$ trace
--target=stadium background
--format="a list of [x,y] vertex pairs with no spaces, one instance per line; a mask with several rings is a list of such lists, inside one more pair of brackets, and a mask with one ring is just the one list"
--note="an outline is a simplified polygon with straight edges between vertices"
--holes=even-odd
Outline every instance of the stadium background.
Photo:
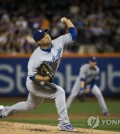
[[[106,100],[108,107],[110,110],[111,114],[110,118],[120,118],[120,110],[119,106],[120,98],[120,35],[120,11],[119,7],[120,3],[119,0],[79,0],[66,0],[62,1],[58,0],[52,2],[49,0],[37,0],[39,1],[31,0],[11,0],[1,0],[0,3],[1,6],[0,11],[0,104],[9,105],[13,104],[19,101],[25,100],[27,96],[27,92],[25,84],[27,73],[27,63],[30,55],[37,46],[32,38],[32,34],[35,29],[44,28],[48,28],[50,34],[53,39],[67,32],[65,27],[60,21],[61,17],[65,16],[71,19],[77,28],[78,36],[77,40],[73,44],[69,44],[65,49],[64,55],[61,62],[60,66],[58,69],[54,82],[64,88],[66,92],[66,98],[70,92],[75,79],[79,72],[79,67],[83,64],[87,62],[90,56],[96,56],[101,71],[100,76],[100,80],[98,84]],[[85,103],[81,104],[78,100],[75,100],[69,112],[73,123],[77,127],[88,127],[85,122],[91,114],[96,114],[101,115],[101,111],[95,98],[89,94]],[[53,118],[52,114],[56,113],[53,102],[45,102],[40,109],[32,113],[26,113],[19,114],[14,120],[12,117],[5,119],[11,121],[29,122],[28,119],[33,117],[34,121],[31,119],[31,122],[36,123],[57,125],[56,121],[51,121]],[[118,126],[113,126],[108,128],[104,128],[103,126],[99,129],[104,129],[120,131]],[[39,114],[39,120],[35,118],[35,114]],[[84,125],[80,125],[81,121]],[[41,117],[46,117],[45,120]],[[79,115],[76,118],[75,115]],[[27,116],[27,114],[31,116]]]
[[[0,58],[0,96],[27,96],[28,93],[26,87],[27,69],[27,65],[29,58],[30,55],[1,55]],[[120,64],[118,64],[120,61],[120,54],[95,54],[93,55],[97,57],[97,61],[99,68],[100,66],[100,80],[97,84],[99,85],[102,92],[104,96],[109,97],[109,96],[114,97],[119,97],[120,95],[120,82],[119,84],[120,78]],[[61,62],[60,67],[59,67],[55,76],[54,82],[60,86],[63,87],[66,92],[66,95],[69,95],[71,91],[73,84],[79,73],[80,67],[81,65],[86,63],[88,62],[91,55],[92,54],[82,55],[78,54],[74,54],[68,55],[70,54],[64,54],[64,55]]]
[[[86,59],[91,55],[99,54],[98,59],[98,64],[100,67],[102,73],[100,74],[101,76],[100,82],[102,87],[101,86],[101,90],[105,91],[102,93],[105,95],[119,95],[120,91],[119,87],[119,65],[120,39],[120,10],[118,5],[120,4],[119,0],[104,0],[106,1],[98,0],[80,0],[71,1],[67,0],[63,1],[57,0],[53,2],[46,0],[47,1],[41,0],[36,1],[32,0],[13,0],[12,2],[9,0],[1,0],[0,3],[1,7],[0,12],[0,55],[1,53],[0,60],[1,67],[0,71],[1,73],[0,80],[0,94],[3,93],[2,95],[7,94],[5,90],[10,90],[16,95],[25,95],[25,79],[27,75],[27,65],[28,59],[30,55],[38,45],[35,42],[32,37],[34,30],[41,28],[48,28],[50,34],[53,39],[67,32],[64,24],[61,23],[60,20],[63,16],[70,18],[73,22],[77,29],[78,35],[77,40],[73,43],[66,46],[64,54],[68,55],[63,60],[56,76],[60,72],[63,78],[67,80],[67,75],[65,71],[67,64],[70,64],[73,75],[77,75],[79,71],[79,67],[87,61]],[[66,94],[70,93],[71,86],[75,79],[68,82],[63,83],[60,79],[55,80],[59,85],[61,81],[61,86],[65,88]],[[17,89],[18,85],[22,86],[20,94],[14,93]],[[14,71],[18,68],[22,73],[22,68],[24,76],[20,76],[20,72]],[[24,80],[21,79],[20,84],[17,80],[18,77],[24,77]],[[76,58],[71,56],[71,54],[76,55]],[[29,54],[26,58],[25,54]],[[17,55],[25,55],[21,57]],[[13,84],[12,79],[15,83]],[[87,58],[87,53],[89,55]],[[8,92],[9,96],[11,94]],[[6,57],[5,59],[4,54]]]

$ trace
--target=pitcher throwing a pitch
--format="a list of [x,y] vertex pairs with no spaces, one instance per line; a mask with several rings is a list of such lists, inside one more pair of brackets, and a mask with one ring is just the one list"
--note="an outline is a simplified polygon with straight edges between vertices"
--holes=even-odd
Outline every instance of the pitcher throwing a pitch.
[[58,129],[64,131],[75,131],[77,130],[71,126],[67,112],[65,98],[65,93],[62,87],[59,86],[53,83],[52,82],[55,73],[58,67],[60,62],[60,58],[62,57],[63,50],[65,45],[72,42],[76,39],[77,35],[76,29],[75,28],[72,22],[68,19],[64,17],[60,20],[67,26],[69,32],[66,34],[61,36],[56,39],[52,40],[51,39],[50,35],[48,33],[48,29],[46,29],[36,30],[33,34],[33,39],[37,42],[38,46],[33,53],[30,58],[28,64],[28,76],[26,82],[27,89],[29,92],[27,100],[24,102],[20,102],[15,104],[11,106],[0,106],[0,114],[1,118],[11,115],[17,112],[28,110],[32,110],[35,108],[47,98],[50,99],[55,99],[55,103],[59,117],[58,120],[59,121],[58,125]]

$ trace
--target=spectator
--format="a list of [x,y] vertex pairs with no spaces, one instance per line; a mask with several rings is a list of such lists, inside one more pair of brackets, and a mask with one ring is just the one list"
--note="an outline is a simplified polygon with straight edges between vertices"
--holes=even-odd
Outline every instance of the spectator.
[[[106,1],[100,0],[99,1],[93,0],[80,0],[82,1],[77,0],[71,1],[67,0],[63,1],[55,0],[57,1],[52,2],[48,0],[44,1],[43,0],[34,2],[34,0],[26,1],[28,0],[13,0],[12,4],[9,0],[1,0],[0,5],[1,3],[0,16],[0,53],[29,53],[33,51],[34,43],[35,43],[31,38],[33,31],[39,28],[51,28],[50,32],[53,39],[64,33],[64,25],[57,21],[62,17],[66,16],[71,19],[75,24],[78,31],[78,37],[75,43],[75,45],[71,44],[70,46],[66,48],[66,53],[67,51],[74,52],[78,52],[81,45],[86,46],[93,45],[97,52],[108,52],[111,48],[111,52],[120,52],[119,44],[120,42],[120,27],[119,19],[120,13],[120,8],[119,10],[120,0],[104,0]],[[106,49],[103,49],[100,44],[102,44],[102,46],[106,46]],[[17,29],[21,34],[16,34]]]

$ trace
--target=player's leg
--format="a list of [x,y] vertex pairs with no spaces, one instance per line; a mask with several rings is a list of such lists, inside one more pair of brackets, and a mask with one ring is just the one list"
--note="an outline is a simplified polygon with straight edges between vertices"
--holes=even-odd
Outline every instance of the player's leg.
[[105,101],[101,92],[97,85],[96,85],[92,88],[91,92],[94,94],[98,101],[101,108],[103,114],[104,114],[108,113],[108,109],[106,105]]
[[59,116],[58,121],[59,119],[58,129],[64,131],[62,130],[67,131],[77,131],[75,128],[74,129],[70,123],[69,118],[67,112],[65,98],[65,91],[59,86],[54,84],[50,84],[47,86],[52,88],[50,89],[55,88],[58,90],[53,94],[52,93],[49,97],[48,95],[48,98],[55,98],[55,103],[58,113]]
[[80,82],[78,77],[74,84],[70,94],[66,102],[66,106],[68,110],[69,109],[71,105],[72,102],[78,94],[80,89]]
[[[44,83],[42,84],[36,85],[32,85],[34,86],[34,90],[31,89],[33,89],[30,85],[29,90],[29,91],[36,96],[39,97],[51,99],[55,99],[55,106],[56,106],[59,117],[58,119],[59,121],[59,125],[69,125],[68,127],[70,127],[70,125],[69,119],[66,107],[65,94],[65,90],[64,92],[63,88],[60,87],[55,84],[51,83]],[[72,128],[71,132],[73,130]]]
[[11,106],[4,106],[2,110],[2,115],[0,116],[5,117],[11,115],[17,112],[29,110],[31,110],[35,109],[38,105],[38,104],[42,103],[44,99],[39,97],[37,97],[33,95],[30,93],[29,94],[27,100],[22,102],[19,102]]
[[68,117],[66,108],[65,95],[65,91],[60,87],[52,83],[43,83],[45,84],[34,85],[34,91],[31,84],[30,88],[29,86],[29,91],[35,96],[45,98],[51,99],[55,99],[55,104],[58,112],[59,118],[59,122],[67,123],[69,122],[69,118]]

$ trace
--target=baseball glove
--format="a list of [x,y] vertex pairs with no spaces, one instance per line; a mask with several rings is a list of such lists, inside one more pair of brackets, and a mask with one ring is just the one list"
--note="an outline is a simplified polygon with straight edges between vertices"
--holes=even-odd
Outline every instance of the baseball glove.
[[38,74],[45,77],[48,76],[50,78],[49,82],[53,82],[52,81],[54,77],[54,73],[52,67],[47,63],[45,62],[44,61],[38,69]]
[[85,102],[86,100],[86,94],[90,92],[90,89],[89,88],[85,88],[83,93],[78,95],[78,100],[79,98],[80,102]]

